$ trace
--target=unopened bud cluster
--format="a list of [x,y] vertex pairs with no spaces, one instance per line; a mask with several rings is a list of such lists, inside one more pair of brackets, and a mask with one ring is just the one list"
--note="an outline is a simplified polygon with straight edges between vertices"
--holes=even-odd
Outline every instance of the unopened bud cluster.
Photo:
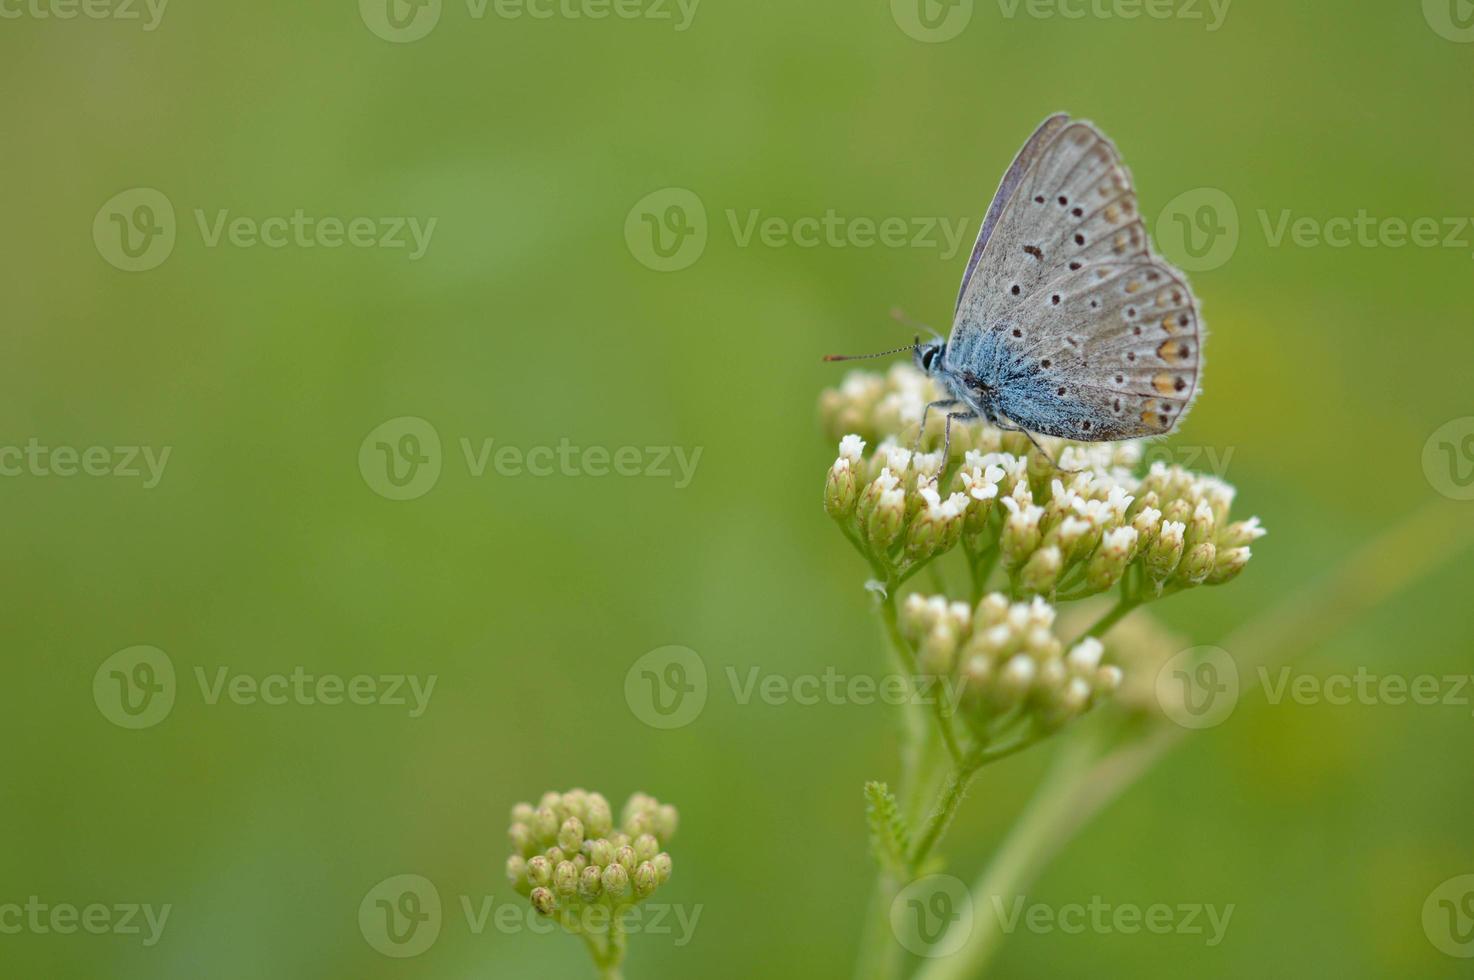
[[1031,602],[1012,602],[1000,593],[989,593],[976,606],[913,593],[903,603],[900,621],[903,634],[916,652],[919,673],[942,680],[944,689],[955,691],[958,713],[982,743],[991,743],[1007,732],[1034,733],[1053,731],[1121,688],[1123,677],[1120,667],[1101,663],[1105,651],[1099,640],[1088,636],[1067,649],[1055,632],[1055,608],[1037,596]]
[[513,807],[508,833],[513,851],[506,863],[507,877],[518,892],[528,897],[537,912],[576,924],[580,912],[596,905],[617,911],[648,898],[671,876],[672,862],[664,847],[678,826],[677,809],[640,792],[628,799],[616,824],[608,801],[600,794],[575,788],[564,793],[546,792],[536,806],[523,802]]

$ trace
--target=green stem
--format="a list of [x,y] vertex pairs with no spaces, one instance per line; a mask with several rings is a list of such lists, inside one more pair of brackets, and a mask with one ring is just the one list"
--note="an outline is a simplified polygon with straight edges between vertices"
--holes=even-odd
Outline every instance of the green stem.
[[921,969],[914,980],[960,980],[976,976],[1001,941],[1000,920],[992,904],[995,897],[1006,901],[1019,892],[1053,853],[1048,843],[1055,838],[1061,825],[1070,819],[1080,780],[1096,756],[1096,743],[1082,733],[1065,741],[1046,781],[1028,805],[996,853],[993,860],[972,887],[975,912],[967,943],[956,953],[944,959],[933,960]]

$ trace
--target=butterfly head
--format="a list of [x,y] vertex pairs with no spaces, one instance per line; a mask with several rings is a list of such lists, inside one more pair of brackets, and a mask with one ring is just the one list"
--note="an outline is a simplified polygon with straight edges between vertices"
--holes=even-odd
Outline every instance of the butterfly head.
[[913,356],[914,362],[918,369],[929,375],[939,368],[942,362],[945,351],[945,342],[938,340],[930,340],[926,342],[922,342],[918,339],[913,348]]

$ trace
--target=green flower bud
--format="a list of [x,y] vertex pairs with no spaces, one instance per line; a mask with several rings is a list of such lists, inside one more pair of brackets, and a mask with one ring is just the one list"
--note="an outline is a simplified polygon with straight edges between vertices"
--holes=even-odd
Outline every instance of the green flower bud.
[[1164,521],[1158,535],[1147,550],[1145,560],[1147,570],[1153,579],[1162,583],[1175,571],[1182,557],[1184,548],[1184,525],[1178,522]]
[[630,892],[630,876],[628,871],[621,863],[615,863],[603,870],[602,883],[605,896],[613,900],[617,900],[622,898]]
[[544,806],[539,808],[534,817],[531,827],[534,838],[541,847],[551,846],[556,840],[560,824],[556,811],[553,807]]
[[1243,521],[1235,522],[1227,525],[1220,534],[1217,543],[1220,550],[1229,549],[1247,546],[1267,532],[1260,526],[1258,517]]
[[513,823],[508,830],[508,836],[514,851],[523,855],[528,855],[536,849],[536,844],[533,834],[529,825],[524,823]]
[[1216,535],[1216,527],[1213,509],[1206,501],[1201,501],[1194,508],[1185,533],[1185,548],[1189,552],[1202,543],[1215,541]]
[[1115,585],[1122,578],[1136,547],[1138,533],[1133,527],[1125,526],[1107,532],[1087,565],[1086,582],[1092,590],[1102,591]]
[[524,883],[526,879],[528,863],[526,859],[517,853],[508,857],[505,867],[508,881],[515,886]]
[[633,876],[633,886],[636,897],[642,899],[647,897],[654,892],[659,883],[658,875],[653,863],[649,861],[644,861],[637,867]]
[[555,846],[547,849],[543,854],[555,865],[567,858],[562,848]]
[[1021,573],[1021,583],[1027,591],[1037,594],[1046,594],[1052,591],[1058,580],[1062,567],[1062,559],[1060,549],[1052,545],[1037,549],[1026,562]]
[[636,853],[632,846],[626,845],[617,849],[614,856],[614,864],[622,866],[627,873],[632,872],[638,863]]
[[669,854],[665,852],[661,852],[652,859],[651,863],[656,871],[658,883],[663,884],[668,881],[671,876],[673,868],[672,860]]
[[608,839],[601,838],[596,840],[587,842],[585,846],[590,863],[602,869],[613,861],[615,848]]
[[550,916],[557,910],[558,906],[552,891],[545,887],[540,887],[532,890],[530,897],[533,906],[541,915]]
[[827,476],[824,491],[824,506],[827,513],[836,520],[845,520],[854,512],[859,496],[859,485],[852,464],[848,459],[841,457],[835,461]]
[[1179,577],[1195,584],[1203,582],[1213,570],[1216,558],[1216,547],[1211,541],[1199,544],[1191,549],[1183,560],[1178,571]]
[[563,898],[571,898],[577,893],[579,881],[579,869],[574,862],[565,860],[557,864],[553,872],[552,887],[556,895]]
[[645,834],[635,839],[633,846],[634,852],[639,861],[644,862],[651,860],[660,850],[659,840],[653,834]]
[[584,828],[582,822],[576,817],[569,817],[562,825],[558,834],[558,844],[565,852],[576,853],[581,849],[584,838]]
[[551,882],[553,865],[544,855],[538,855],[530,859],[527,863],[527,876],[529,883],[536,887],[548,886]]
[[613,828],[612,810],[607,800],[599,793],[590,793],[586,802],[585,837],[603,837],[609,834]]
[[512,808],[511,815],[511,823],[525,823],[530,824],[535,813],[535,809],[531,804],[524,802],[519,802]]
[[918,661],[918,669],[925,674],[935,676],[950,676],[959,644],[956,631],[950,623],[941,622],[936,624],[925,636],[920,646]]
[[[1002,559],[1005,566],[1011,569],[1020,568],[1038,547],[1041,539],[1040,523],[1043,516],[1043,509],[1035,505],[1020,506],[1014,505],[1005,521],[1000,539]],[[1014,498],[1005,498],[1006,505]]]
[[900,489],[886,491],[881,494],[866,524],[866,534],[873,548],[877,551],[886,551],[894,543],[902,528],[905,514],[905,497]]
[[579,896],[585,901],[596,901],[603,892],[602,877],[602,869],[592,864],[582,872],[579,881]]
[[1217,553],[1213,569],[1206,579],[1208,585],[1219,585],[1227,583],[1238,576],[1247,565],[1251,557],[1251,548],[1245,547],[1220,548]]

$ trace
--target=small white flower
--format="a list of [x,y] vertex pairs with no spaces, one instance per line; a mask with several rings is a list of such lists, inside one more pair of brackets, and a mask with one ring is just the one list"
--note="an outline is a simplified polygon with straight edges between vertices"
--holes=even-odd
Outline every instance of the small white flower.
[[1103,644],[1096,637],[1087,637],[1071,649],[1067,656],[1067,661],[1071,668],[1077,672],[1082,674],[1094,672],[1099,665],[1104,652]]
[[839,445],[839,457],[853,464],[858,464],[863,457],[865,442],[859,435],[849,434],[842,438]]

